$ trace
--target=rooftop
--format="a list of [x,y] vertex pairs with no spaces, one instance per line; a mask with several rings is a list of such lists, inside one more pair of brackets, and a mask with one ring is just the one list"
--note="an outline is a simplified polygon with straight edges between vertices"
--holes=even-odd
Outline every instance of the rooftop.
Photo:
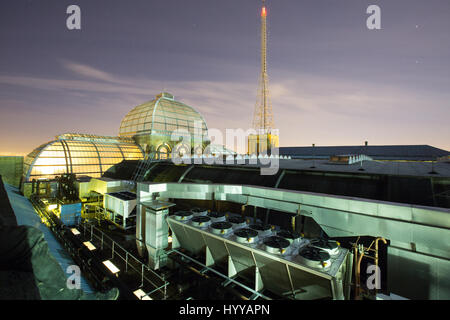
[[[428,162],[382,161],[363,161],[361,170],[360,163],[350,164],[333,164],[325,160],[279,160],[279,171],[274,175],[261,175],[260,164],[243,164],[212,164],[176,165],[169,161],[156,161],[151,168],[146,176],[145,181],[160,182],[185,182],[264,186],[274,188],[312,192],[326,194],[370,199],[393,202],[446,208],[450,208],[450,163],[443,162],[435,163]],[[122,179],[129,179],[137,165],[137,161],[124,161],[105,174],[113,178]],[[432,170],[437,173],[431,175]]]
[[[312,171],[337,172],[352,173],[363,173],[387,175],[406,176],[415,176],[430,177],[434,176],[441,177],[450,177],[450,164],[443,162],[434,162],[436,163],[421,161],[410,162],[408,161],[380,161],[376,160],[370,161],[363,161],[362,164],[358,163],[349,165],[345,164],[338,164],[332,163],[327,160],[313,160],[292,159],[288,160],[280,160],[280,169],[288,169]],[[435,174],[429,173],[434,170]],[[362,168],[365,170],[360,170]]]
[[369,145],[365,146],[327,146],[287,147],[280,147],[279,150],[280,155],[288,155],[294,158],[309,158],[313,157],[318,158],[323,157],[327,157],[335,155],[350,154],[363,154],[378,160],[414,160],[418,161],[435,160],[436,158],[445,156],[450,154],[450,152],[445,150],[426,145]]

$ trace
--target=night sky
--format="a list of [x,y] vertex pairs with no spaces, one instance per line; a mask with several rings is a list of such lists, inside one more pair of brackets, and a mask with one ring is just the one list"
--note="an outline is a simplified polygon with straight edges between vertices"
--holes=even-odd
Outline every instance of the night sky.
[[[203,114],[210,128],[238,128],[247,129],[251,126],[257,91],[260,58],[259,54],[260,0],[126,0],[47,1],[1,0],[0,8],[0,155],[25,155],[38,146],[65,132],[117,135],[121,120],[135,106],[151,99],[162,90],[175,94],[176,99],[192,106]],[[361,145],[367,140],[370,145],[399,144],[428,144],[450,151],[450,1],[446,0],[268,0],[268,65],[275,126],[280,128],[280,146],[329,145]],[[68,30],[66,26],[66,7],[75,3],[81,7],[81,30]],[[381,30],[370,30],[366,27],[367,7],[373,3],[381,7]]]

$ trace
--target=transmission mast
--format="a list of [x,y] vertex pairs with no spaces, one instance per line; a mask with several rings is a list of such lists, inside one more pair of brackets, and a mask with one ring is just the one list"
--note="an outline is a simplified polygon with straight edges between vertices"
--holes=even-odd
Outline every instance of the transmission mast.
[[257,131],[257,135],[249,135],[249,154],[265,153],[269,153],[273,147],[278,147],[278,136],[271,133],[274,126],[272,108],[269,90],[269,82],[267,70],[267,9],[265,4],[265,0],[262,1],[261,16],[261,48],[260,52],[261,58],[261,66],[257,96],[257,100],[255,106],[253,122],[253,128]]

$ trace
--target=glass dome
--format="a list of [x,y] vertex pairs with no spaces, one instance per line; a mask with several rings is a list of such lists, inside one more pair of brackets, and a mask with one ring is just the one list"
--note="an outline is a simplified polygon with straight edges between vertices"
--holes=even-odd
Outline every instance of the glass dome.
[[119,132],[119,136],[124,137],[133,137],[141,135],[161,135],[170,137],[173,131],[180,129],[185,129],[192,136],[196,136],[207,137],[207,126],[205,121],[201,114],[191,107],[175,100],[173,95],[166,93],[161,93],[153,100],[140,105],[132,109],[122,120]]

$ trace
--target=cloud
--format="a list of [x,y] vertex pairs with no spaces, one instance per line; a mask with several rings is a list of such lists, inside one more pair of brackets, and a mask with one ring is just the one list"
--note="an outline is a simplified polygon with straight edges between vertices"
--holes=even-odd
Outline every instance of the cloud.
[[[394,141],[396,137],[402,137],[405,141],[421,135],[430,139],[431,135],[423,131],[432,124],[434,128],[445,128],[444,123],[448,116],[448,108],[449,94],[410,90],[385,84],[352,81],[308,74],[286,73],[283,79],[272,78],[270,85],[275,124],[284,138],[280,143],[293,145],[306,144],[310,142],[333,144],[333,141],[352,141],[361,137],[367,137],[372,141],[377,137]],[[66,97],[65,105],[76,106],[60,112],[76,117],[76,113],[82,114],[78,110],[91,110],[90,114],[97,119],[94,123],[87,119],[83,120],[80,129],[87,129],[92,133],[107,134],[111,129],[111,120],[118,129],[122,117],[133,107],[146,101],[152,100],[161,89],[161,81],[149,78],[140,78],[114,75],[87,65],[64,61],[63,68],[82,78],[44,78],[40,77],[0,75],[0,84],[4,84],[48,91],[57,91]],[[164,82],[167,90],[175,95],[176,99],[192,106],[204,116],[209,128],[216,128],[223,131],[227,128],[241,128],[245,130],[251,126],[256,99],[257,84],[243,80],[227,81],[172,80]],[[58,106],[59,101],[53,103]]]
[[[312,113],[318,115],[330,114],[336,116],[370,116],[385,115],[386,112],[397,113],[406,106],[419,112],[421,106],[432,103],[436,105],[436,109],[443,110],[439,103],[440,98],[449,100],[448,94],[444,93],[431,99],[422,93],[397,88],[387,85],[366,83],[316,76],[308,74],[289,74],[283,80],[270,84],[271,99],[276,117],[281,114]],[[28,76],[0,76],[0,84],[5,84],[43,90],[54,90],[73,94],[74,98],[87,97],[93,98],[92,103],[99,102],[103,99],[114,99],[127,97],[125,101],[137,104],[150,100],[160,91],[161,82],[153,79],[121,76],[116,76],[93,67],[73,62],[63,61],[63,67],[84,78],[80,80],[32,77]],[[205,81],[173,80],[165,81],[165,85],[177,98],[197,108],[200,112],[210,116],[227,118],[239,124],[244,117],[248,117],[247,122],[251,122],[256,99],[257,88],[256,84],[243,81]],[[129,109],[128,105],[123,107]]]
[[103,93],[120,94],[118,93],[128,94],[143,95],[148,94],[148,89],[141,88],[136,86],[121,85],[113,82],[102,82],[90,80],[57,79],[33,77],[27,76],[0,76],[0,84],[26,87],[34,89],[47,90],[51,91],[54,90],[69,92],[74,92],[81,91],[87,93]]
[[64,60],[62,62],[63,67],[72,72],[81,76],[98,80],[109,82],[116,82],[116,80],[114,76],[109,73],[100,70],[86,65]]

